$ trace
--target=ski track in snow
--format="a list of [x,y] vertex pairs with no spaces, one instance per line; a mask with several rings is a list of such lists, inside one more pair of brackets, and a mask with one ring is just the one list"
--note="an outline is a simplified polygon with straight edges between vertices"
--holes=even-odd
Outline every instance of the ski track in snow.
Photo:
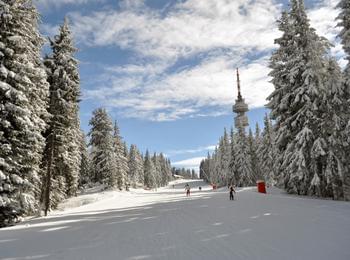
[[[53,212],[47,217],[31,219],[16,226],[0,229],[0,259],[7,260],[38,259],[114,259],[120,260],[165,259],[175,260],[180,259],[208,260],[217,259],[279,259],[350,259],[350,203],[337,201],[323,200],[285,195],[277,189],[269,189],[267,194],[258,194],[255,188],[238,189],[234,201],[230,201],[226,187],[214,192],[200,180],[188,181],[192,188],[192,195],[188,199],[185,194],[183,181],[176,181],[175,188],[170,185],[155,191],[133,190],[126,192],[108,191],[83,195],[72,199],[62,205],[69,206],[83,206]],[[203,186],[203,191],[199,191],[197,186]]]

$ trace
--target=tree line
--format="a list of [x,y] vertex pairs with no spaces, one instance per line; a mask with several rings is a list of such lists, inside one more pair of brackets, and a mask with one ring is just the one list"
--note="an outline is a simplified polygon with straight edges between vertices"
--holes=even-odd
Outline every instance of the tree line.
[[129,150],[121,138],[117,124],[113,125],[111,120],[104,109],[100,108],[94,111],[90,123],[89,142],[87,146],[85,135],[80,127],[79,113],[80,91],[80,81],[78,67],[78,61],[75,57],[76,51],[67,19],[60,27],[57,35],[49,39],[51,53],[42,58],[41,53],[44,40],[38,29],[39,14],[30,0],[1,0],[0,5],[0,226],[11,223],[16,216],[46,213],[57,206],[64,199],[76,195],[81,186],[91,183],[101,183],[106,188],[116,188],[123,189],[129,186],[135,187],[139,186],[156,187],[166,185],[171,177],[171,162],[161,154],[150,155],[148,150],[144,157],[134,144]]
[[341,11],[337,19],[341,28],[339,36],[348,62],[344,70],[341,69],[330,51],[331,44],[327,39],[319,36],[311,26],[302,0],[290,0],[290,10],[282,12],[281,18],[277,21],[278,27],[282,34],[275,42],[278,46],[271,56],[269,66],[271,70],[269,75],[275,90],[269,95],[267,107],[271,110],[269,116],[265,118],[262,134],[257,130],[255,134],[237,133],[231,132],[230,138],[225,131],[215,152],[202,162],[200,168],[200,175],[210,182],[226,184],[231,182],[238,186],[254,185],[256,180],[262,178],[269,184],[280,186],[290,193],[323,197],[330,197],[337,200],[350,200],[350,112],[349,108],[350,98],[350,5],[348,0],[342,0],[338,5]]
[[141,187],[146,187],[151,189],[167,185],[172,176],[171,165],[170,160],[165,157],[162,153],[159,154],[155,153],[151,155],[148,149],[144,155],[141,153],[135,144],[132,144],[129,150],[126,143],[122,139],[117,123],[112,121],[105,109],[99,108],[94,111],[90,123],[91,129],[88,135],[90,139],[89,145],[90,149],[90,153],[84,151],[85,156],[82,162],[81,183],[82,185],[94,183],[99,183],[103,184],[107,187],[117,188],[121,190],[126,189],[130,186],[134,188]]

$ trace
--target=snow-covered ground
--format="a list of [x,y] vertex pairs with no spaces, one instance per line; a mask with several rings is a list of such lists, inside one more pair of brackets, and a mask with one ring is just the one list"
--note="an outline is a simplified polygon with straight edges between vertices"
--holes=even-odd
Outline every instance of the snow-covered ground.
[[[32,219],[13,227],[0,229],[0,259],[14,260],[27,259],[121,259],[125,260],[154,259],[202,259],[270,259],[350,259],[350,203],[284,195],[277,189],[268,190],[268,194],[259,194],[252,188],[237,190],[236,201],[229,201],[227,189],[212,190],[201,181],[189,181],[193,192],[190,198],[185,197],[184,181],[177,180],[173,189],[172,184],[156,191],[132,190],[128,192],[119,192],[109,191],[101,193],[88,193],[72,199],[61,205],[63,209],[53,212],[47,217]],[[205,187],[200,193],[198,186]]]

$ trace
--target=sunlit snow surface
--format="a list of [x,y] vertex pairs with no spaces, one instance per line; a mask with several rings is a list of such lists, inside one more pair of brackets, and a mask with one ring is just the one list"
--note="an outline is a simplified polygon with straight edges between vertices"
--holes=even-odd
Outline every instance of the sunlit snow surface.
[[[102,193],[90,193],[68,200],[60,206],[65,209],[56,211],[45,217],[32,219],[13,227],[0,229],[0,259],[14,260],[27,259],[121,259],[127,260],[150,259],[193,259],[197,260],[246,259],[350,259],[350,203],[286,195],[277,189],[268,189],[268,194],[258,194],[255,188],[238,189],[234,201],[230,201],[226,187],[214,192],[201,181],[189,181],[192,188],[191,198],[185,196],[184,181],[177,181],[174,189],[171,185],[156,191],[134,190],[128,192],[106,191]],[[198,186],[204,187],[200,193]]]

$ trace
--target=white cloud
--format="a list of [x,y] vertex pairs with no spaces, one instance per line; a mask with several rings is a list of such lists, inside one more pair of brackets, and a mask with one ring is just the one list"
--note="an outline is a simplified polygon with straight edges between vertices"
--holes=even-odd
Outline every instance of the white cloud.
[[[268,77],[268,59],[273,48],[274,39],[279,35],[275,22],[280,15],[281,6],[273,0],[259,0],[249,1],[243,0],[229,1],[223,0],[211,1],[191,0],[179,2],[167,13],[146,7],[143,1],[128,0],[122,2],[121,9],[95,12],[87,16],[76,13],[71,15],[73,30],[80,43],[99,46],[114,45],[137,53],[134,63],[106,68],[99,87],[85,92],[84,98],[99,100],[111,108],[118,108],[119,113],[126,117],[144,118],[157,121],[175,120],[179,118],[201,116],[214,116],[231,113],[231,107],[237,94],[234,67],[240,67],[242,92],[250,108],[263,107],[266,103],[266,98],[273,89]],[[335,28],[337,12],[334,7],[337,1],[325,0],[308,12],[312,25],[319,33],[335,43],[332,53],[341,58],[344,52],[336,39],[339,28]],[[179,61],[185,63],[189,61],[189,66],[170,70]],[[190,62],[195,57],[195,62]]]
[[[112,86],[107,86],[102,88],[91,90],[85,92],[85,98],[92,99],[99,99],[104,103],[111,107],[119,108],[122,112],[124,116],[142,118],[158,121],[162,121],[175,120],[187,116],[205,116],[209,115],[214,116],[231,113],[231,107],[237,94],[235,70],[233,68],[240,62],[223,56],[206,59],[196,66],[188,68],[176,73],[147,79],[136,73],[132,75],[110,78]],[[240,70],[242,89],[243,94],[251,109],[265,105],[265,96],[272,91],[272,85],[268,83],[268,70],[265,58],[254,62],[248,65],[243,65]],[[203,113],[203,109],[210,107],[209,112]],[[139,70],[139,67],[131,67],[131,70]],[[144,72],[141,68],[139,73],[143,74]],[[149,69],[144,68],[146,72]],[[125,69],[130,71],[130,68]]]
[[339,11],[336,7],[340,0],[324,0],[316,6],[311,10],[308,13],[311,23],[311,24],[316,30],[318,34],[327,38],[335,46],[331,50],[332,55],[336,57],[339,61],[340,65],[343,67],[345,60],[344,61],[345,54],[339,39],[337,36],[342,28],[336,26],[338,22],[336,19],[339,13]]
[[197,169],[197,171],[200,164],[200,162],[206,157],[193,157],[195,158],[191,158],[184,160],[170,163],[173,165],[171,166],[173,166],[181,168],[182,167],[188,169]]
[[[41,32],[45,37],[49,37],[52,38],[53,36],[58,34],[59,30],[59,25],[42,24],[40,27]],[[62,22],[63,24],[63,21]]]
[[50,10],[50,8],[54,8],[56,9],[66,5],[79,5],[93,3],[102,3],[106,1],[104,0],[33,0],[34,4],[41,10],[48,11],[46,10]]
[[[131,49],[145,56],[169,60],[209,51],[218,48],[254,49],[261,50],[274,47],[272,39],[276,36],[277,30],[274,24],[280,13],[279,5],[276,5],[274,0],[257,0],[253,1],[239,0],[231,1],[221,0],[213,1],[190,0],[183,2],[179,2],[164,16],[158,11],[144,7],[141,12],[139,8],[127,8],[120,10],[112,10],[95,12],[87,17],[78,13],[72,14],[76,35],[79,40],[87,44],[100,46],[111,45],[117,45],[122,48]],[[103,31],[99,28],[109,28]]]
[[208,146],[198,147],[193,149],[177,150],[172,150],[167,152],[166,154],[170,156],[182,154],[191,154],[203,152],[207,151],[211,151],[215,150],[216,145],[210,145]]

